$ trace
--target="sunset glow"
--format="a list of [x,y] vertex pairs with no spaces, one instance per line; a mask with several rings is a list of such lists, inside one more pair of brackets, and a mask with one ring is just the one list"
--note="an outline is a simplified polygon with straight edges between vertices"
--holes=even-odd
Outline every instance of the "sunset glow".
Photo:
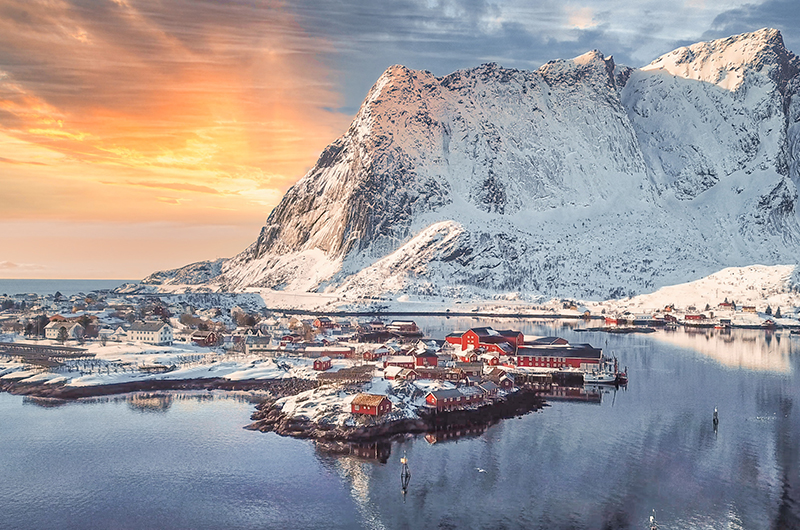
[[[295,25],[279,4],[228,11],[223,19],[184,19],[179,31],[166,32],[163,24],[177,23],[183,13],[179,7],[167,12],[137,8],[133,2],[116,2],[81,9],[64,2],[48,3],[4,2],[0,24],[3,46],[12,44],[26,64],[0,65],[0,171],[3,188],[0,221],[4,251],[0,276],[83,276],[81,270],[51,263],[52,236],[42,232],[43,221],[59,222],[58,230],[71,226],[78,242],[94,242],[114,257],[138,238],[134,224],[160,223],[182,241],[198,225],[208,226],[207,240],[190,259],[212,259],[222,252],[234,254],[251,242],[266,217],[286,189],[308,170],[321,150],[345,129],[350,116],[319,109],[337,107],[340,96],[327,84],[327,72],[311,51],[320,45],[297,29],[290,37],[285,29]],[[154,244],[140,267],[97,267],[92,274],[109,277],[138,277],[158,266],[183,265],[188,257],[173,240]],[[107,238],[86,229],[86,224],[116,226],[117,238]],[[269,31],[278,24],[282,32]]]

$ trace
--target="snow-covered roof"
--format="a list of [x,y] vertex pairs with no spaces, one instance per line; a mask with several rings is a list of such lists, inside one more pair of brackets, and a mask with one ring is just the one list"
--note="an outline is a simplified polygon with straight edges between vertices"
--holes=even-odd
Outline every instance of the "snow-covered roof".
[[161,330],[165,326],[169,326],[167,323],[159,321],[149,321],[147,322],[135,322],[130,326],[130,331],[140,331],[153,332]]
[[384,399],[387,399],[385,395],[380,395],[361,393],[356,395],[353,399],[351,403],[355,405],[366,406],[371,406],[378,407]]

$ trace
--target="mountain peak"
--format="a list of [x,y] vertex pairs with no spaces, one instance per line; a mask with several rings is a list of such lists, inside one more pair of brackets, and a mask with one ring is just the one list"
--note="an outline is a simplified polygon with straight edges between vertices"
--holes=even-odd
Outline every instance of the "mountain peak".
[[491,62],[439,78],[427,71],[392,65],[376,81],[347,131],[323,151],[314,167],[286,193],[270,215],[256,242],[234,258],[153,275],[148,281],[166,283],[198,281],[231,290],[254,286],[290,291],[337,292],[367,299],[387,292],[440,298],[514,292],[539,296],[614,298],[707,274],[726,266],[759,262],[794,262],[800,252],[800,222],[797,191],[800,144],[800,76],[796,76],[800,60],[784,48],[780,31],[764,30],[681,48],[654,61],[645,71],[616,67],[612,58],[594,50],[572,59],[553,60],[534,71],[508,69]]
[[699,43],[679,48],[658,58],[641,70],[664,70],[675,76],[693,80],[711,83],[735,93],[742,85],[746,71],[764,71],[778,84],[782,85],[784,80],[794,75],[797,71],[797,58],[785,48],[782,36],[779,30],[770,28],[763,28],[757,31]]

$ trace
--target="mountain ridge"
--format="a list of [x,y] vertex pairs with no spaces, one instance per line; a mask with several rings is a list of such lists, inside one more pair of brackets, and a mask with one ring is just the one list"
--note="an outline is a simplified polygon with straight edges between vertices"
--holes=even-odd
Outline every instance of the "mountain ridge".
[[621,66],[595,49],[571,60],[553,60],[534,71],[507,69],[491,63],[441,76],[396,65],[387,69],[372,86],[348,130],[322,152],[315,166],[286,195],[270,214],[255,243],[231,259],[154,273],[146,283],[203,283],[230,290],[253,286],[302,291],[334,291],[366,296],[386,292],[439,296],[516,291],[533,295],[596,298],[623,296],[701,276],[729,266],[796,261],[800,235],[797,206],[800,105],[800,60],[785,48],[779,31],[764,30],[677,49],[638,69]]

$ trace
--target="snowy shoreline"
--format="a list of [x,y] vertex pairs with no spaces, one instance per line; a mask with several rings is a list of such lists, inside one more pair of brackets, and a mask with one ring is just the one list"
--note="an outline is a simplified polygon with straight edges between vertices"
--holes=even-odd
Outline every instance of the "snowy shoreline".
[[218,390],[233,391],[261,391],[282,397],[296,394],[317,386],[317,382],[313,380],[297,378],[273,379],[254,379],[234,380],[223,378],[195,378],[193,379],[154,379],[82,386],[54,385],[47,382],[28,382],[16,380],[0,380],[0,390],[11,394],[64,401],[72,401],[86,398],[152,391]]
[[341,444],[385,441],[408,435],[432,433],[469,426],[482,425],[487,427],[503,420],[523,415],[545,407],[545,401],[536,390],[522,388],[517,391],[508,394],[505,399],[478,407],[437,413],[432,411],[418,412],[417,417],[371,421],[364,424],[345,425],[313,420],[305,416],[297,416],[283,410],[284,406],[281,400],[268,400],[261,403],[251,417],[254,422],[244,428],[266,432],[274,432],[279,435],[303,439],[312,439],[324,449],[334,452],[344,448]]

